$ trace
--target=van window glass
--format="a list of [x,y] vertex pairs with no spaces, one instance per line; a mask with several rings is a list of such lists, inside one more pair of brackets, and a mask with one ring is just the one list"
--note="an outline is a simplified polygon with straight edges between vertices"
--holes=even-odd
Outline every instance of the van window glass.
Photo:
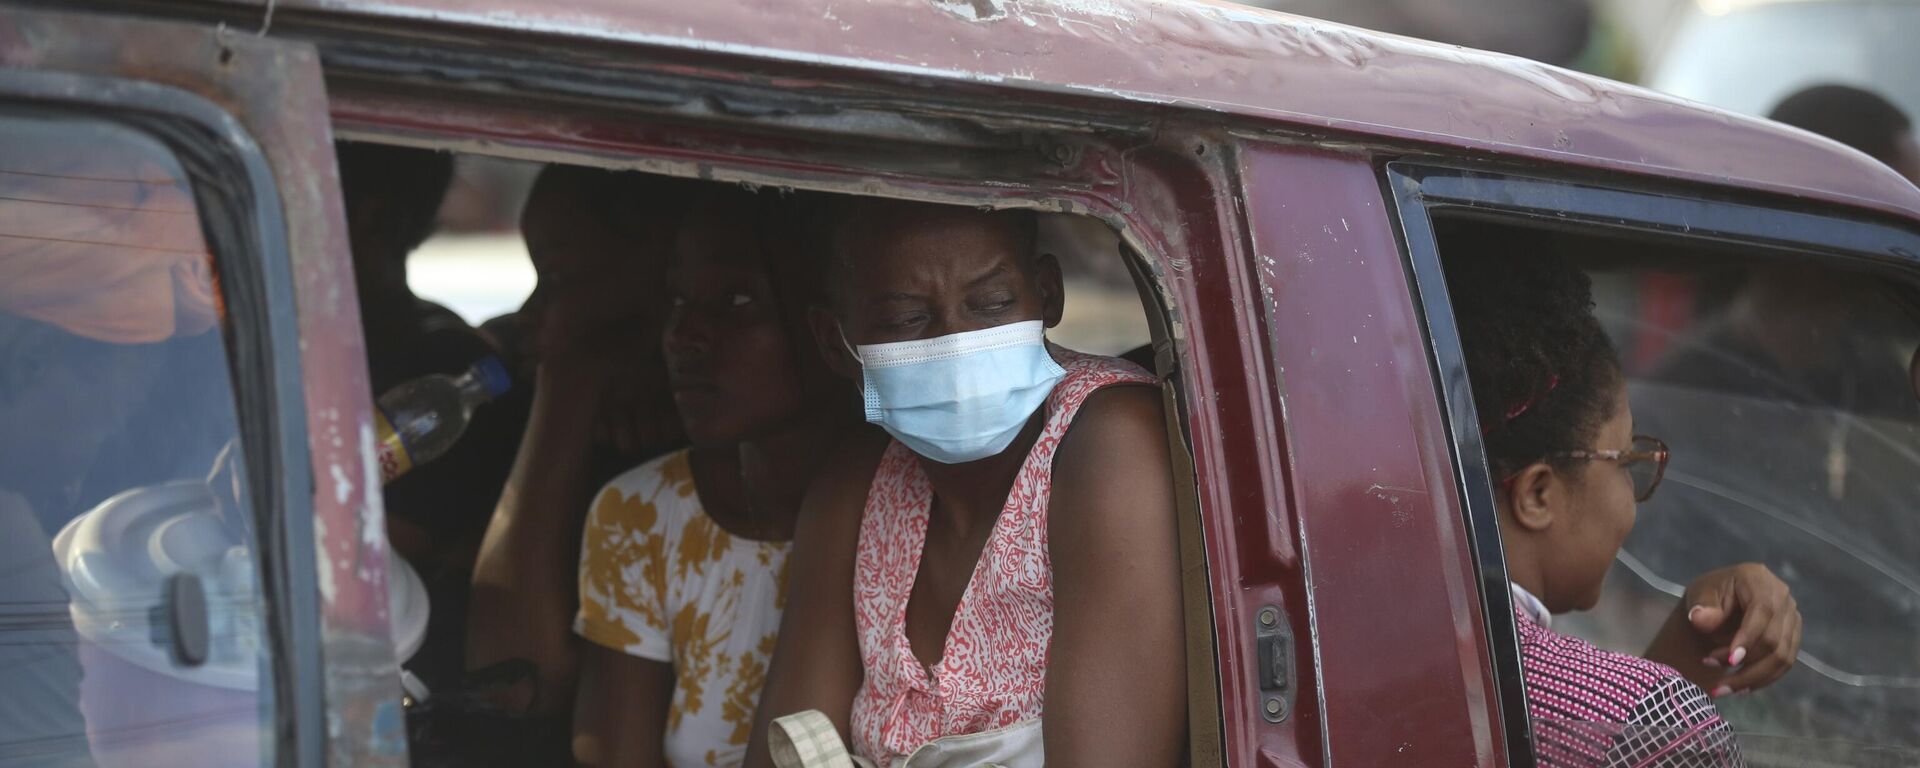
[[[1560,231],[1537,233],[1592,278],[1596,314],[1618,353],[1633,415],[1633,432],[1660,437],[1672,450],[1658,492],[1642,504],[1594,610],[1555,616],[1552,627],[1613,651],[1637,655],[1645,651],[1690,582],[1710,570],[1745,562],[1763,563],[1789,585],[1804,620],[1803,644],[1796,668],[1766,689],[1714,699],[1750,764],[1902,764],[1920,755],[1920,485],[1920,356],[1920,291],[1892,276],[1859,271],[1848,261],[1724,246]],[[1444,260],[1470,258],[1466,245],[1501,235],[1499,224],[1453,221],[1437,227]],[[1609,724],[1551,722],[1534,719],[1533,731],[1581,731],[1606,740],[1637,738]]]
[[157,139],[121,124],[64,113],[0,110],[0,691],[0,764],[132,766],[171,765],[234,766],[270,763],[271,684],[252,526],[238,439],[236,408],[222,331],[219,287],[190,182],[178,159]]

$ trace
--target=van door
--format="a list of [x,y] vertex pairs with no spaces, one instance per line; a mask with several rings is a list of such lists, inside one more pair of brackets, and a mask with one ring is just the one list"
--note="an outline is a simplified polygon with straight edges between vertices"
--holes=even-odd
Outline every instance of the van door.
[[320,68],[313,49],[235,29],[0,9],[0,483],[0,731],[0,765],[396,765],[405,757],[392,651],[384,627],[384,540],[369,486],[366,391]]
[[[1691,729],[1706,718],[1707,693],[1733,681],[1712,700],[1712,713],[1730,726],[1746,766],[1913,765],[1920,760],[1920,524],[1913,512],[1920,497],[1920,403],[1913,376],[1920,364],[1920,242],[1911,220],[1875,217],[1798,202],[1713,196],[1694,189],[1583,182],[1407,160],[1387,165],[1453,441],[1462,518],[1471,532],[1502,719],[1513,765],[1559,765],[1583,749],[1615,756],[1659,751],[1672,764],[1720,764],[1728,745]],[[1595,608],[1554,617],[1552,630],[1618,653],[1641,655],[1702,574],[1738,563],[1762,563],[1790,587],[1804,624],[1793,671],[1761,688],[1732,690],[1749,682],[1716,667],[1673,664],[1695,684],[1640,698],[1630,722],[1580,718],[1526,697],[1520,641],[1494,493],[1500,484],[1486,453],[1488,423],[1475,407],[1447,274],[1489,253],[1549,254],[1581,272],[1590,284],[1596,318],[1614,346],[1635,432],[1670,446],[1669,460],[1639,478],[1637,517],[1615,557]]]

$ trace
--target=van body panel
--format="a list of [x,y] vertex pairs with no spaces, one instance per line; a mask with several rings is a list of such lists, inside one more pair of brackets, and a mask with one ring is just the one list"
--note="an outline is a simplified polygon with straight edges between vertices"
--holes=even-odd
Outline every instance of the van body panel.
[[366,34],[477,40],[502,50],[538,48],[547,57],[579,56],[617,67],[665,53],[723,57],[742,70],[777,78],[809,71],[1019,98],[1035,105],[1067,98],[1133,112],[1198,112],[1235,126],[1308,132],[1347,141],[1367,137],[1593,168],[1740,186],[1899,213],[1920,213],[1920,190],[1859,153],[1780,125],[1517,57],[1422,41],[1271,11],[1212,1],[1104,0],[1058,3],[1029,0],[885,0],[857,3],[720,4],[643,0],[583,0],[530,4],[488,0],[93,0],[83,4],[221,16],[243,30],[267,25],[276,34],[319,34],[357,28]]

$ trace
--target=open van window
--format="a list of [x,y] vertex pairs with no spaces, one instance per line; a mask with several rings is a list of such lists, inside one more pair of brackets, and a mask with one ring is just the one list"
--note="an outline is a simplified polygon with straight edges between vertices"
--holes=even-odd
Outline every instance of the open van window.
[[[435,231],[408,259],[407,279],[415,294],[449,309],[477,328],[516,311],[530,296],[539,281],[520,228],[520,215],[542,164],[474,154],[455,155],[455,173]],[[1114,230],[1094,217],[1072,214],[1044,214],[1041,225],[1042,249],[1060,257],[1072,300],[1053,338],[1070,347],[1097,354],[1120,355],[1150,343],[1146,315],[1140,311],[1138,294]]]
[[[405,665],[437,689],[417,700],[415,759],[444,759],[451,748],[479,760],[475,751],[446,742],[449,718],[463,717],[439,695],[490,697],[539,727],[497,730],[491,735],[519,742],[497,753],[556,759],[574,686],[596,690],[605,666],[608,656],[671,657],[674,676],[662,740],[669,752],[694,744],[706,723],[751,717],[763,669],[738,681],[726,676],[754,668],[749,649],[728,646],[726,618],[692,604],[649,607],[647,593],[671,603],[689,589],[670,586],[698,572],[684,566],[684,529],[663,531],[656,546],[628,547],[654,537],[617,504],[642,503],[664,515],[679,515],[671,498],[698,498],[707,508],[726,504],[724,484],[755,482],[745,468],[732,480],[703,475],[700,455],[733,446],[686,444],[706,428],[693,424],[653,441],[624,440],[619,431],[638,392],[645,410],[679,421],[672,400],[647,406],[648,381],[665,382],[680,307],[706,306],[702,283],[683,284],[689,248],[730,247],[689,236],[701,225],[703,200],[752,196],[785,221],[753,223],[735,213],[737,227],[761,228],[779,277],[772,299],[800,313],[823,297],[794,282],[819,267],[823,221],[847,199],[829,192],[742,191],[738,185],[457,154],[453,188],[437,229],[407,260],[407,286],[434,317],[454,316],[490,347],[465,354],[445,347],[449,373],[477,354],[499,354],[514,372],[514,393],[480,408],[442,478],[472,488],[508,489],[497,510],[466,504],[452,536],[417,536],[417,508],[452,510],[449,494],[433,492],[434,465],[421,466],[387,486],[388,524],[400,553],[434,558],[417,564],[437,604],[426,645]],[[1083,214],[1043,213],[1036,215],[1039,252],[1057,257],[1065,276],[1065,313],[1046,338],[1064,348],[1128,358],[1154,368],[1147,307],[1117,232]],[[580,441],[595,458],[563,502],[541,512],[560,524],[557,544],[527,546],[554,531],[529,533],[513,507],[527,491],[505,463],[476,464],[472,456],[519,452],[521,465],[556,466],[532,454],[549,448],[521,441],[545,419],[542,388],[558,386],[541,366],[574,342],[604,345],[613,315],[586,325],[596,304],[627,306],[621,345],[600,347],[625,360],[597,374],[613,377],[589,414],[597,427]],[[784,540],[742,529],[715,512],[719,524],[701,540],[715,558],[742,548],[778,546],[761,554],[776,573],[784,571]],[[564,608],[530,621],[496,622],[501,599]],[[524,638],[576,633],[589,640],[577,653]],[[607,215],[639,219],[659,215],[663,205],[668,231],[614,223]],[[665,468],[666,497],[633,478],[650,467]],[[541,571],[503,591],[496,575],[515,568]],[[574,744],[602,760],[619,746],[590,741]],[[590,188],[605,194],[569,195],[570,203],[556,208],[557,190]],[[571,714],[578,718],[621,717],[595,706]],[[644,580],[657,569],[669,588],[648,592]],[[811,339],[791,339],[796,354],[818,355]],[[745,748],[742,732],[726,734],[725,751]],[[645,196],[670,189],[693,206]],[[423,334],[416,341],[452,343],[452,333]],[[374,382],[398,380],[372,359]],[[498,666],[517,659],[535,662],[531,672]],[[719,405],[742,412],[765,406],[741,401]],[[649,648],[655,636],[674,646],[668,654]],[[858,384],[838,380],[835,393],[852,393]],[[649,629],[649,615],[660,615],[665,626]],[[470,198],[497,201],[491,206],[469,206]],[[424,350],[401,358],[424,364]],[[585,233],[609,226],[605,238]],[[723,634],[706,639],[699,626]],[[771,646],[757,650],[760,666]]]

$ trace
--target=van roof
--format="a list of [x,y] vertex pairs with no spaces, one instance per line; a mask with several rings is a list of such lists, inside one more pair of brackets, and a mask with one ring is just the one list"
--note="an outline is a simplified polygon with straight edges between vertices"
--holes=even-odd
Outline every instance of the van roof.
[[1498,154],[1766,190],[1920,218],[1920,190],[1867,156],[1798,130],[1521,58],[1412,39],[1211,0],[795,0],[783,2],[689,2],[674,0],[277,0],[281,11],[315,12],[340,21],[353,16],[413,21],[476,34],[540,34],[637,47],[679,49],[935,80],[959,81],[1020,90],[1070,94],[1248,118],[1320,131],[1428,143]]

